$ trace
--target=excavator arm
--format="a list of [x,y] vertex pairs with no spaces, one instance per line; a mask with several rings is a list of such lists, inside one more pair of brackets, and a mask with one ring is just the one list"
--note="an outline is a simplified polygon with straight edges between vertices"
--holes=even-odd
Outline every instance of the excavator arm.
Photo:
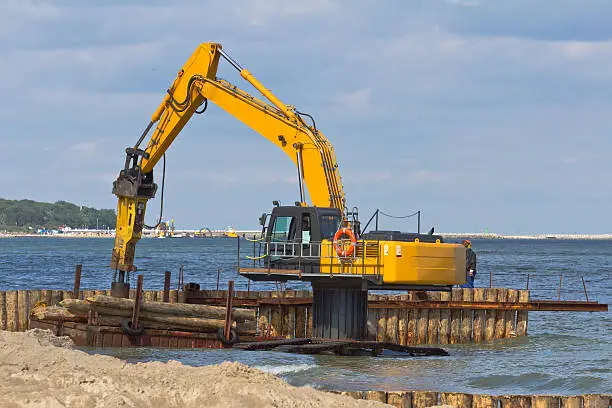
[[[312,121],[311,126],[295,108],[284,104],[258,81],[252,74],[223,52],[220,44],[204,43],[199,46],[180,71],[163,100],[153,115],[149,124],[134,147],[126,149],[126,164],[113,186],[113,191],[118,197],[116,236],[110,267],[123,272],[135,270],[133,263],[136,244],[141,236],[148,199],[155,197],[157,187],[153,180],[153,169],[194,113],[203,113],[209,101],[214,103],[269,140],[285,152],[297,167],[301,205],[306,205],[306,189],[310,198],[310,204],[319,207],[330,207],[345,210],[344,192],[333,147]],[[216,77],[220,57],[224,59],[240,72],[241,76],[261,93],[268,103],[255,97],[226,81]],[[140,145],[154,126],[154,130],[145,149],[140,149]]]

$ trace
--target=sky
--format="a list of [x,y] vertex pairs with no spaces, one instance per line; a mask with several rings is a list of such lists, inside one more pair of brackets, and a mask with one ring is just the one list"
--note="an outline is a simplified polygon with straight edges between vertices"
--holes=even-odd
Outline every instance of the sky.
[[[349,206],[358,206],[363,222],[378,208],[388,214],[405,215],[421,209],[423,229],[434,226],[437,232],[491,232],[511,234],[556,233],[610,233],[612,120],[612,2],[605,0],[497,0],[336,1],[332,0],[134,1],[62,1],[0,0],[0,198],[51,201],[63,200],[98,208],[116,208],[111,184],[124,164],[124,148],[135,143],[181,66],[201,42],[216,42],[286,103],[314,116],[318,125],[334,146]],[[178,228],[258,229],[258,215],[271,209],[272,199],[291,204],[298,199],[297,172],[290,160],[276,147],[213,104],[205,114],[193,118],[168,150],[164,218],[174,218]],[[416,219],[398,220],[381,218],[381,228],[416,231]],[[227,63],[220,63],[218,75],[255,94]],[[154,223],[159,213],[159,195],[148,204],[147,223]]]

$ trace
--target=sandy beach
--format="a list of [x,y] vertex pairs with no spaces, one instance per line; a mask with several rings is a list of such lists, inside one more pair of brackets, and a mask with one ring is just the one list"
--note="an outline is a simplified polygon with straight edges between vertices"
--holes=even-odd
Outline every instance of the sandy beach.
[[210,407],[310,407],[388,407],[389,405],[371,401],[355,400],[349,397],[320,391],[306,387],[295,387],[274,376],[239,363],[227,362],[218,365],[203,367],[189,367],[174,361],[131,364],[113,357],[89,354],[72,348],[72,341],[65,337],[55,337],[50,332],[36,329],[23,333],[0,331],[0,406],[5,407]]

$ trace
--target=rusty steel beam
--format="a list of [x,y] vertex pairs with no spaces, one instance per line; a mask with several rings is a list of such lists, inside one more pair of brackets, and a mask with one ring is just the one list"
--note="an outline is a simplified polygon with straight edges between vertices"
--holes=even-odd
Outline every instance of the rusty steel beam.
[[224,335],[225,339],[229,340],[231,338],[231,334],[232,314],[233,296],[234,288],[234,281],[230,280],[228,283],[227,299],[226,308],[225,324],[224,329]]
[[[368,302],[368,307],[376,309],[387,308],[430,309],[486,309],[509,310],[546,311],[594,312],[608,312],[608,305],[590,301],[560,301],[533,300],[527,303],[481,302],[426,301],[377,300]],[[233,298],[233,304],[238,307],[256,307],[262,305],[279,305],[308,306],[312,304],[312,297],[303,297],[299,298],[269,298],[265,299]],[[227,298],[188,298],[188,303],[198,304],[219,305],[226,305]]]
[[79,298],[80,286],[82,269],[82,265],[77,263],[75,271],[74,284],[72,297],[73,299],[77,299]]
[[141,307],[143,292],[143,279],[144,279],[143,275],[138,275],[137,283],[137,287],[136,291],[135,300],[132,316],[131,324],[132,329],[136,330],[138,327],[139,316]]

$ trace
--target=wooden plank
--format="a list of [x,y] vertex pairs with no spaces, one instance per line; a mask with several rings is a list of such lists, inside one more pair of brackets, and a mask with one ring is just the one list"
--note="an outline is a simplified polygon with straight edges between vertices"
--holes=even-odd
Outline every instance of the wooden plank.
[[396,408],[412,408],[412,392],[387,392],[387,404],[392,406]]
[[307,315],[306,337],[311,337],[313,332],[313,325],[312,310],[312,306],[308,306],[306,309]]
[[170,303],[178,303],[178,290],[170,290]]
[[[449,344],[450,338],[450,331],[451,313],[450,309],[440,309],[440,320],[438,333],[439,339],[439,344]],[[451,292],[444,291],[440,293],[440,300],[447,302],[451,300]]]
[[[482,342],[485,338],[486,310],[474,310],[473,333],[473,341],[477,343]],[[484,288],[475,288],[473,291],[473,300],[476,302],[485,302],[485,292]]]
[[583,408],[608,408],[610,403],[610,395],[588,394],[583,396]]
[[[163,290],[158,290],[156,293],[156,297],[157,301],[162,302],[163,300]],[[169,292],[168,293],[169,295]]]
[[82,296],[84,296],[80,299],[87,299],[87,298],[95,296],[95,290],[83,290],[82,292]]
[[[494,339],[501,339],[505,337],[505,326],[506,328],[505,319],[505,312],[499,310],[496,314]],[[506,302],[508,293],[508,289],[504,288],[497,288],[498,292],[497,297],[498,302]]]
[[152,291],[148,290],[147,291],[143,291],[143,300],[147,302],[152,302],[156,301],[157,292],[156,291]]
[[[399,309],[395,308],[387,310],[386,340],[388,342],[395,343],[399,343],[398,333],[399,329]],[[393,300],[396,298],[399,300],[399,295],[393,295],[388,297]]]
[[6,299],[6,295],[5,291],[1,291],[0,294],[0,330],[6,330],[7,328],[7,316]]
[[[468,343],[472,341],[473,325],[473,309],[465,309],[461,311],[461,330],[460,339],[461,343]],[[472,302],[474,294],[473,289],[469,288],[463,288],[463,301]]]
[[[495,324],[497,312],[498,311],[490,309],[486,311],[485,334],[485,340],[489,341],[493,339],[495,334]],[[485,288],[485,301],[493,303],[497,302],[497,298],[498,292],[496,288]]]
[[[398,321],[398,340],[400,345],[405,346],[407,345],[407,340],[408,326],[410,315],[410,309],[404,308],[399,310]],[[400,300],[408,300],[408,296],[409,295],[405,294],[400,296]]]
[[19,331],[19,318],[18,295],[17,291],[5,291],[6,305],[6,310],[7,318],[6,329],[9,331]]
[[[519,311],[517,314],[517,319],[516,332],[517,336],[523,336],[527,335],[528,317],[528,311]],[[519,290],[518,303],[525,303],[529,302],[529,290]]]
[[[295,306],[289,305],[283,305],[283,331],[282,335],[287,338],[293,338],[295,331]],[[285,299],[295,298],[295,291],[289,291],[285,293]]]
[[[461,310],[451,310],[451,319],[450,340],[450,344],[455,344],[460,343],[461,337]],[[463,288],[453,288],[451,294],[451,300],[455,302],[461,301],[463,297]]]
[[[440,322],[441,313],[440,309],[428,309],[428,323],[427,344],[438,344],[438,334]],[[441,297],[440,292],[427,292],[427,296],[428,300],[436,301],[440,301]]]
[[[378,310],[368,306],[367,313],[367,336],[368,340],[376,340],[377,338],[378,325],[377,318],[378,314]],[[368,304],[373,299],[375,295],[369,294],[368,297]]]
[[[271,307],[271,320],[270,318],[271,329],[270,336],[282,336],[282,326],[283,322],[282,315],[282,305],[276,305]],[[278,298],[280,293],[274,292],[272,295],[273,298]]]
[[17,301],[19,318],[18,321],[18,331],[27,331],[29,324],[29,296],[30,294],[28,290],[18,290],[18,303]]
[[426,408],[438,405],[438,395],[436,392],[422,391],[414,391],[412,394],[412,408]]
[[446,405],[451,406],[455,408],[472,408],[472,395],[463,393],[451,393],[445,392],[447,393],[440,393],[440,405]]
[[[506,321],[504,337],[507,338],[516,336],[515,326],[516,316],[516,311],[510,310],[505,311],[505,319]],[[518,290],[514,289],[508,289],[507,300],[508,303],[518,303]]]
[[531,397],[531,408],[559,408],[560,403],[559,398],[554,396],[537,395]]
[[71,299],[73,296],[73,291],[67,290],[62,290],[62,299],[60,300],[67,299]]
[[496,408],[498,405],[498,401],[495,397],[488,395],[472,395],[472,408]]

